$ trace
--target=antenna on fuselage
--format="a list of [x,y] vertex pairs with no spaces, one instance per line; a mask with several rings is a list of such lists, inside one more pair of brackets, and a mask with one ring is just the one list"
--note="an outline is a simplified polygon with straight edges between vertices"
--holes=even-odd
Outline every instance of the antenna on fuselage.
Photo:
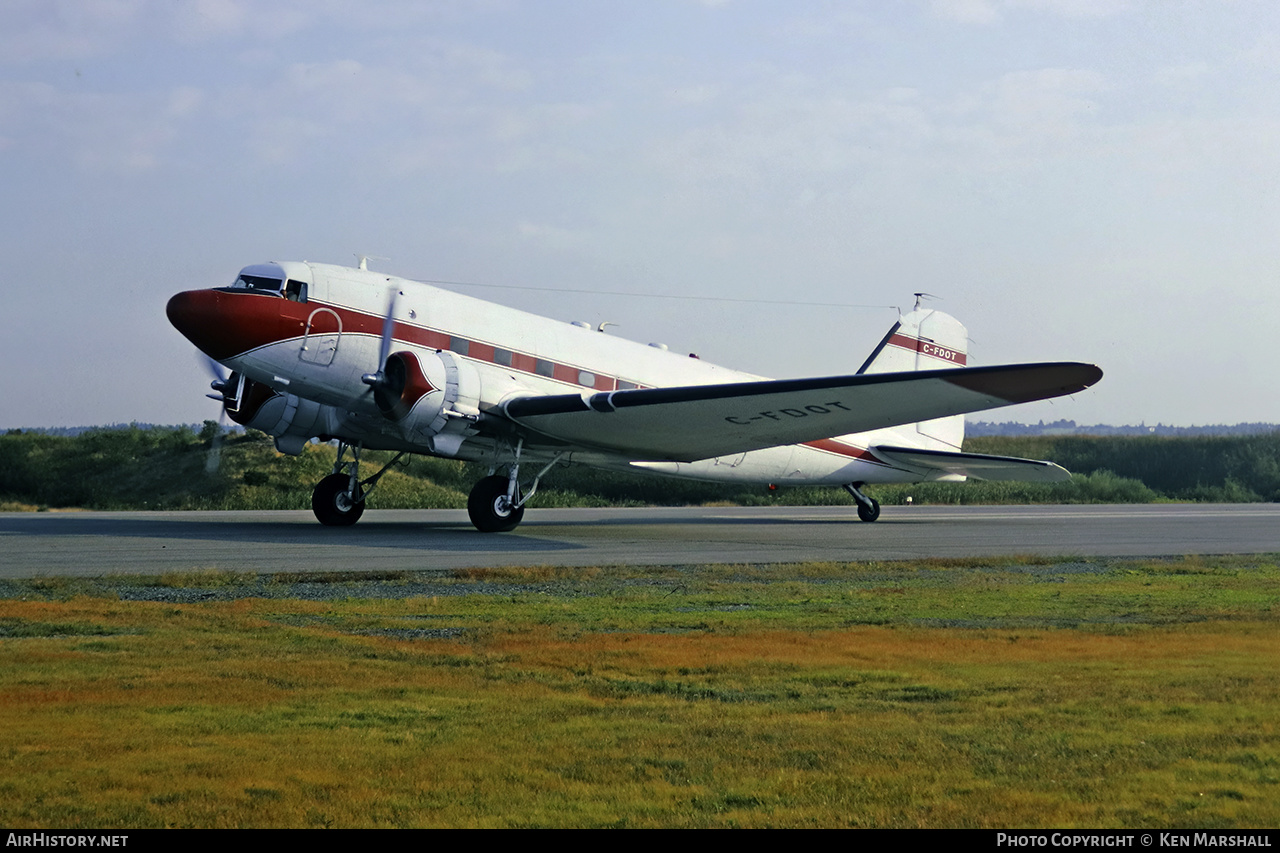
[[355,255],[358,261],[358,269],[366,271],[368,270],[368,260],[380,260],[387,261],[389,258],[378,256],[370,256],[356,253]]

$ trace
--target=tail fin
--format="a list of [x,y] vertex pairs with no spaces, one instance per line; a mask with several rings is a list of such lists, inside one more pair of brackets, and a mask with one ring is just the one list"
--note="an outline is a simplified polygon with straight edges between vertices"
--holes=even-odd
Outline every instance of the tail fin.
[[899,319],[857,372],[866,374],[937,369],[967,366],[967,330],[958,320],[940,311],[917,308]]
[[[869,374],[941,369],[967,366],[967,330],[958,320],[940,311],[917,308],[904,316],[892,327],[859,370],[858,374]],[[915,424],[920,446],[937,448],[943,445],[957,449],[961,447],[964,435],[964,418],[958,415]]]

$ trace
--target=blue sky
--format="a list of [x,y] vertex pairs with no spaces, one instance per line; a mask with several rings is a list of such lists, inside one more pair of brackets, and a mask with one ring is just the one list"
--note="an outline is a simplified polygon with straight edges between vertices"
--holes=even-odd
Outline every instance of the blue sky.
[[[164,320],[164,301],[177,290],[228,284],[242,265],[274,259],[353,263],[356,253],[377,256],[374,268],[412,278],[592,292],[470,288],[463,291],[562,319],[617,322],[614,333],[779,378],[853,371],[917,290],[968,325],[976,364],[1067,359],[1097,362],[1108,374],[1097,388],[1068,399],[992,413],[998,419],[1192,424],[1280,420],[1273,339],[1280,264],[1280,6],[1269,1],[883,0],[876,2],[567,2],[240,2],[236,0],[0,0],[0,241],[6,309],[0,317],[0,426],[197,421],[217,415],[195,352]],[[736,298],[760,302],[712,302],[612,296],[609,292]]]

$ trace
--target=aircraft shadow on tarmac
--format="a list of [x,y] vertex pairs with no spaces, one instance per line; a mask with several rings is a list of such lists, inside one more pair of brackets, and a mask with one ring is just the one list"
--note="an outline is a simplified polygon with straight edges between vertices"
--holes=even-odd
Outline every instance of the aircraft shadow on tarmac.
[[0,520],[0,534],[51,537],[105,537],[214,542],[226,544],[237,543],[247,548],[259,545],[337,546],[420,550],[425,548],[472,552],[555,552],[583,548],[580,544],[512,534],[493,535],[476,532],[468,523],[424,522],[381,522],[371,519],[349,528],[336,528],[265,519],[251,522],[102,518],[76,514],[55,517],[11,518]]

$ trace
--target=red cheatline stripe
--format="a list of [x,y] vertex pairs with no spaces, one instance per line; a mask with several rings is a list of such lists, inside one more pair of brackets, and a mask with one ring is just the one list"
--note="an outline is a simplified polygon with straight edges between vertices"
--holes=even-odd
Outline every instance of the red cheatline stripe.
[[895,334],[889,340],[887,344],[916,352],[950,363],[958,365],[966,365],[967,361],[966,354],[937,344],[930,341],[914,338],[900,334]]
[[[177,325],[185,333],[194,325],[192,340],[215,357],[227,358],[261,347],[301,338],[304,334],[319,335],[336,333],[340,329],[335,314],[341,321],[341,333],[381,336],[384,317],[315,300],[299,303],[248,292],[241,294],[215,290],[191,292],[190,308]],[[467,357],[529,375],[552,379],[569,385],[601,391],[616,391],[623,380],[586,367],[561,363],[510,350],[510,365],[498,361],[496,351],[505,348],[397,320],[394,329],[393,342],[415,344],[426,348],[455,351],[454,344],[462,340],[467,341]],[[589,374],[592,384],[585,385],[579,381],[581,372]]]
[[845,444],[833,439],[822,439],[803,443],[803,446],[830,453],[892,468],[865,449]]

